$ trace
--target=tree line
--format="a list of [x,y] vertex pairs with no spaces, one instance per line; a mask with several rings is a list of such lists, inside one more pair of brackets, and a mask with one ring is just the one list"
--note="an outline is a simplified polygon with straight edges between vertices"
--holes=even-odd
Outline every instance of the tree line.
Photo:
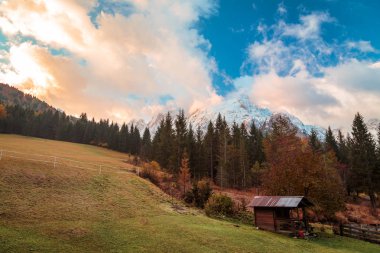
[[183,109],[173,118],[169,113],[162,119],[154,135],[147,129],[141,134],[136,126],[111,122],[107,120],[89,120],[84,113],[77,119],[55,110],[49,110],[37,113],[35,111],[17,106],[0,106],[0,132],[19,134],[51,139],[96,145],[135,155],[144,161],[157,161],[161,167],[177,176],[180,172],[182,160],[185,153],[191,178],[197,180],[207,177],[216,185],[241,189],[256,187],[264,190],[266,194],[287,195],[304,195],[314,199],[321,208],[333,211],[341,209],[346,196],[356,195],[364,191],[370,198],[373,210],[376,206],[376,195],[380,190],[380,125],[376,141],[369,131],[360,113],[355,115],[351,132],[344,136],[340,130],[336,137],[330,127],[326,131],[324,138],[320,139],[314,129],[309,136],[300,136],[296,128],[285,116],[275,115],[269,121],[265,130],[254,123],[248,126],[243,123],[229,126],[223,116],[219,114],[215,122],[210,121],[205,132],[199,127],[195,129],[187,122]]

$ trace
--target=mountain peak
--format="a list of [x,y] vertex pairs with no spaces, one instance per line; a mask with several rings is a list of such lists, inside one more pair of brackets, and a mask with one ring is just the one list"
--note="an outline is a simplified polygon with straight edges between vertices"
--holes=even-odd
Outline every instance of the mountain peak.
[[[206,130],[209,121],[215,122],[219,113],[225,117],[226,121],[231,127],[233,123],[239,124],[244,123],[247,127],[254,122],[259,127],[265,128],[265,125],[274,114],[280,114],[287,117],[299,130],[300,134],[306,135],[310,133],[313,128],[315,129],[320,137],[324,136],[325,130],[318,126],[306,125],[298,118],[288,113],[275,113],[266,108],[262,108],[254,104],[246,94],[240,94],[235,96],[230,96],[224,99],[221,103],[207,107],[198,109],[191,113],[187,118],[189,124],[191,123],[194,128],[200,127],[204,131]],[[161,121],[165,116],[164,112],[153,116],[151,120],[144,124],[140,124],[137,126],[141,131],[147,126],[153,134],[156,131]],[[174,118],[178,111],[171,111],[169,112],[172,116]]]

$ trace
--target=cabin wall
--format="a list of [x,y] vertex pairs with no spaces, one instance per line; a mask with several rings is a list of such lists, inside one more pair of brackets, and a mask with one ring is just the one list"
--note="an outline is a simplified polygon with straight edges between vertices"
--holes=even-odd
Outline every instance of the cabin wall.
[[264,208],[259,208],[255,207],[254,209],[255,221],[255,225],[260,228],[265,230],[274,231],[275,231],[274,214],[274,209]]

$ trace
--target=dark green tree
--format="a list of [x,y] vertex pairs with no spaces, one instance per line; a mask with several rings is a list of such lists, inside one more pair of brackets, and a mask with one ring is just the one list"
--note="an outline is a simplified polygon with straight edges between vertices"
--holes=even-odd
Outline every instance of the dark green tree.
[[376,200],[375,193],[377,186],[379,178],[379,170],[376,165],[376,147],[375,142],[372,136],[369,132],[365,123],[362,116],[358,112],[355,116],[352,127],[352,140],[350,153],[351,159],[351,178],[350,176],[352,186],[357,192],[362,191],[366,192],[369,195],[373,214],[376,214]]
[[325,137],[325,151],[333,151],[336,156],[338,153],[338,144],[334,135],[330,127],[331,126],[329,126],[326,132]]
[[322,148],[322,145],[318,137],[316,130],[313,128],[311,131],[309,138],[309,144],[313,152],[320,152]]

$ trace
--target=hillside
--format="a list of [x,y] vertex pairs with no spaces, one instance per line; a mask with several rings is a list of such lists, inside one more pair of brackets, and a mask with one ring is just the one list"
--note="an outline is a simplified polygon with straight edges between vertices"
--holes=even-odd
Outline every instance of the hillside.
[[30,109],[39,112],[49,110],[47,109],[55,110],[54,108],[49,105],[45,102],[31,95],[25,93],[13,87],[6,84],[0,83],[0,102],[1,104],[10,105],[18,105],[24,108],[25,109]]
[[[257,230],[253,227],[244,225],[236,226],[231,223],[208,218],[199,211],[184,207],[172,209],[171,199],[152,184],[126,171],[132,167],[127,162],[130,157],[126,154],[92,146],[10,135],[0,135],[0,149],[30,154],[19,159],[3,156],[0,162],[0,252],[181,252],[284,252],[285,247],[288,253],[295,252],[378,252],[380,246],[360,241],[328,235],[312,241],[294,239],[271,233]],[[90,170],[83,164],[83,169],[57,164],[56,169],[50,164],[26,160],[32,154],[43,154],[64,157],[89,163],[108,165],[116,168],[103,170],[101,174],[96,170]]]

